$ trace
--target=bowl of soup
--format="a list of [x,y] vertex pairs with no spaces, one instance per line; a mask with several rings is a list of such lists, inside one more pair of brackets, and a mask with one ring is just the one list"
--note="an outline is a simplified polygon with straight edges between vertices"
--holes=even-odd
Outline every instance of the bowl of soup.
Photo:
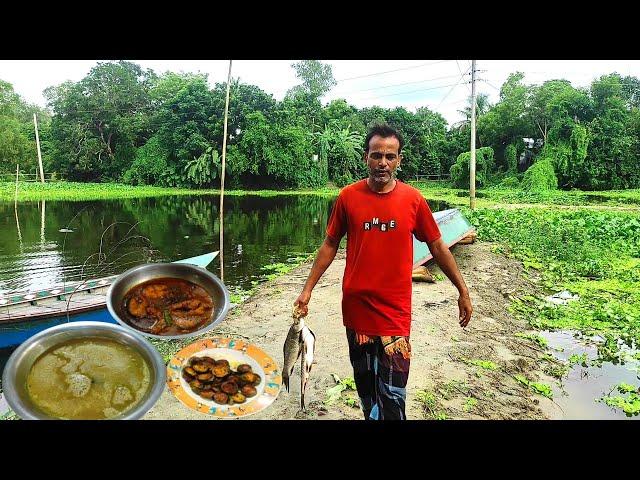
[[86,322],[82,321],[63,324],[45,330],[28,339],[13,352],[4,369],[2,380],[5,399],[14,412],[23,419],[51,419],[96,420],[108,419],[127,420],[139,419],[150,410],[162,394],[166,378],[166,369],[162,357],[146,339],[134,331],[117,325],[101,322]]
[[107,293],[106,304],[110,313],[119,324],[132,329],[148,337],[162,339],[175,339],[192,337],[211,330],[224,319],[230,308],[230,296],[224,283],[216,276],[202,267],[188,264],[174,263],[157,263],[137,266],[121,274],[112,284]]

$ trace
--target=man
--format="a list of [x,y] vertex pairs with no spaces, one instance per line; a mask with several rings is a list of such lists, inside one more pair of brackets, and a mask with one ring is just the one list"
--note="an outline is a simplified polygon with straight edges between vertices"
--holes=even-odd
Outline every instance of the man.
[[324,241],[318,253],[302,291],[294,304],[303,315],[308,314],[308,305],[314,286],[333,260],[342,237],[347,234],[347,253],[343,284],[342,310],[355,382],[366,419],[406,419],[405,408],[406,390],[410,361],[410,343],[413,248],[412,234],[427,243],[435,261],[459,291],[459,324],[464,328],[470,321],[472,308],[468,290],[452,255],[443,240],[429,206],[419,191],[395,179],[395,172],[402,160],[401,151],[404,143],[402,135],[386,123],[372,126],[365,140],[364,155],[369,171],[368,178],[352,184],[342,189],[332,210]]

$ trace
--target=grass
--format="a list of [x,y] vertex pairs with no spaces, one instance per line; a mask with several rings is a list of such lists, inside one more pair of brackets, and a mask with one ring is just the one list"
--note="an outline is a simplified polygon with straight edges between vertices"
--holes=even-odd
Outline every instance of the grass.
[[[577,190],[567,191],[559,190],[544,192],[527,192],[517,189],[508,189],[493,187],[478,189],[476,193],[476,208],[490,208],[508,205],[537,205],[541,204],[562,206],[617,207],[640,208],[640,189],[601,191],[583,191]],[[410,182],[410,184],[419,189],[425,197],[431,200],[445,201],[456,206],[469,206],[469,191],[464,189],[456,189],[442,183],[424,182]]]
[[446,414],[442,409],[434,393],[427,390],[417,390],[416,393],[415,398],[422,406],[425,413],[429,417],[436,420],[445,420],[448,418]]
[[[216,195],[220,194],[220,189],[205,189],[201,190],[178,188],[171,188],[148,186],[134,186],[112,183],[53,182],[42,184],[37,182],[18,182],[18,201],[47,200],[64,200],[71,201],[100,200],[126,198],[153,197],[171,195]],[[261,190],[257,191],[241,190],[225,190],[225,195],[234,196],[256,195],[266,197],[282,195],[317,195],[330,197],[338,195],[339,189],[334,187],[326,187],[321,189],[275,190]],[[9,182],[0,182],[0,200],[13,201],[15,193],[15,183]]]
[[[136,186],[113,183],[92,183],[59,181],[42,184],[38,182],[18,182],[18,199],[22,201],[41,200],[66,200],[73,201],[130,198],[172,195],[216,195],[220,193],[220,189],[192,189],[172,187]],[[587,192],[576,190],[571,191],[525,192],[516,189],[485,188],[477,190],[477,208],[484,208],[510,204],[541,204],[575,206],[640,207],[640,189],[616,191]],[[465,206],[469,203],[468,190],[453,188],[442,182],[413,182],[408,183],[417,188],[430,200],[443,201],[455,206]],[[337,195],[340,189],[332,186],[312,189],[270,190],[225,190],[225,195],[235,196],[256,195],[265,197],[281,195],[318,195],[332,197]],[[0,182],[0,200],[14,200],[15,182]]]

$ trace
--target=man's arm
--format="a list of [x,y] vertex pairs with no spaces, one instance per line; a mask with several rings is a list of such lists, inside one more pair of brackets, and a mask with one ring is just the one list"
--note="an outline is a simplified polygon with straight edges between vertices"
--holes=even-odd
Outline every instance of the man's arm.
[[428,244],[429,249],[432,254],[434,259],[441,269],[459,291],[459,297],[458,301],[459,309],[459,322],[462,327],[466,327],[470,320],[473,309],[471,303],[468,289],[463,279],[455,260],[448,247],[441,238]]
[[339,243],[327,235],[317,254],[305,284],[301,293],[294,303],[302,312],[305,317],[308,312],[308,303],[310,299],[312,291],[320,278],[335,258]]

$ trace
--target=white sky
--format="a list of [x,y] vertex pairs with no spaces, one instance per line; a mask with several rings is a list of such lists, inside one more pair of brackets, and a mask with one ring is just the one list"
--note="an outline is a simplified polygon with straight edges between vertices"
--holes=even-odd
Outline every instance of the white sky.
[[[457,111],[463,109],[471,92],[470,75],[465,75],[463,80],[458,83],[464,73],[470,70],[471,60],[338,60],[322,60],[333,66],[333,73],[338,83],[323,99],[324,104],[335,98],[343,98],[358,108],[376,105],[387,108],[402,106],[413,112],[422,105],[442,114],[450,124],[463,119]],[[509,74],[519,70],[525,73],[525,83],[540,83],[546,80],[561,78],[568,80],[575,86],[588,86],[595,77],[615,72],[640,77],[640,60],[477,60],[478,78],[477,92],[488,94],[492,103],[498,101],[498,90]],[[94,60],[49,60],[43,61],[25,60],[0,60],[0,79],[12,83],[16,92],[29,102],[46,106],[42,92],[45,88],[69,80],[80,81],[98,61]],[[232,77],[239,77],[242,82],[256,85],[280,101],[289,88],[299,83],[291,66],[295,60],[238,60],[233,62]],[[150,68],[159,74],[168,70],[176,72],[200,72],[208,74],[210,84],[226,81],[228,66],[227,60],[131,60],[145,68]]]

